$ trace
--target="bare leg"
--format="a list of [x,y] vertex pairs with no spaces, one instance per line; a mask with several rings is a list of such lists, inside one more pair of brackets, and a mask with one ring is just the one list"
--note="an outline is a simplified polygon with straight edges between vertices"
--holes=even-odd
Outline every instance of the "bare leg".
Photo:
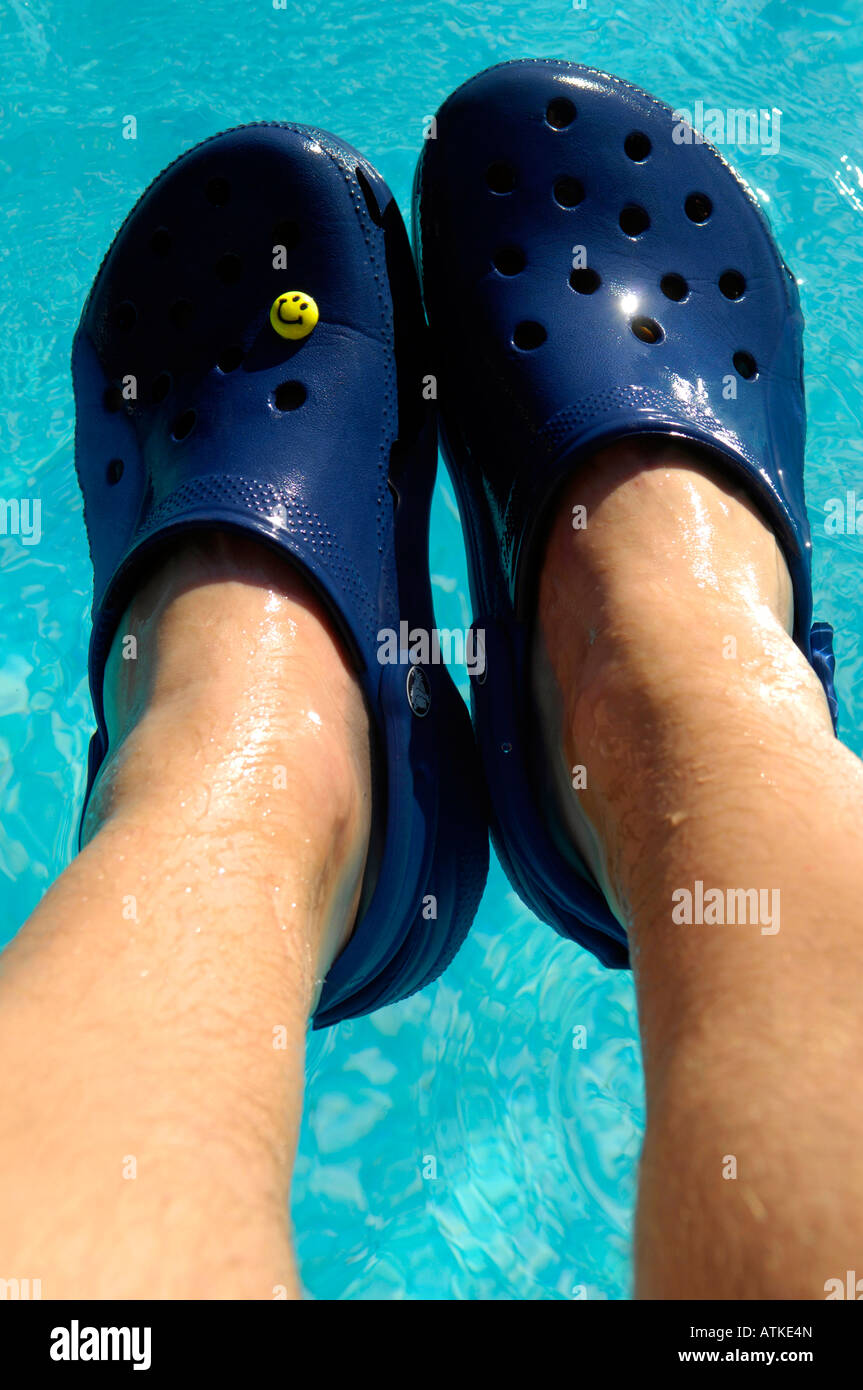
[[[790,639],[790,581],[777,544],[754,510],[691,452],[672,444],[637,441],[610,449],[571,483],[553,528],[541,581],[539,617],[553,675],[540,695],[548,712],[561,700],[556,752],[564,767],[587,766],[587,789],[569,793],[596,832],[601,864],[631,935],[649,1101],[637,1233],[637,1293],[646,1298],[825,1298],[825,1282],[860,1267],[863,1248],[863,1110],[859,1075],[863,1044],[863,936],[859,903],[863,848],[863,765],[832,736],[826,703],[816,678]],[[766,889],[780,916],[758,924],[684,925],[672,915],[696,880],[721,889]],[[574,503],[588,506],[587,529],[573,530],[570,517]]]
[[370,823],[369,729],[362,697],[323,616],[301,580],[252,544],[211,535],[175,554],[137,597],[120,630],[138,636],[137,660],[123,660],[118,639],[106,674],[113,752],[88,820],[89,844],[58,881],[0,961],[0,1276],[42,1279],[43,1297],[271,1298],[300,1292],[288,1232],[288,1191],[301,1109],[305,1028],[323,974],[350,932],[360,891]]

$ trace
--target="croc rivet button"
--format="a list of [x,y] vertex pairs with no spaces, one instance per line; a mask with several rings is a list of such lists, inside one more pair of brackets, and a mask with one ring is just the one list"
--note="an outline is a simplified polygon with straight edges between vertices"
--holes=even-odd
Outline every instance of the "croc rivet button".
[[319,320],[318,306],[313,298],[303,291],[289,291],[277,297],[270,310],[270,322],[275,331],[284,338],[292,340],[300,340],[311,334]]

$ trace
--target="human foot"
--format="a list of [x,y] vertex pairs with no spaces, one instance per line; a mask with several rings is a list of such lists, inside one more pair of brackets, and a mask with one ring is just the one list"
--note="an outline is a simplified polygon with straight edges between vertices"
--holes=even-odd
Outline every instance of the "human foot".
[[[648,433],[708,453],[724,489],[743,489],[778,540],[793,592],[794,640],[833,701],[831,631],[812,621],[809,534],[803,492],[802,320],[796,286],[754,201],[718,153],[684,129],[672,109],[620,78],[562,61],[525,60],[500,64],[469,80],[448,98],[436,116],[436,140],[426,142],[417,172],[413,219],[426,305],[439,354],[446,455],[466,529],[475,625],[485,631],[487,674],[473,683],[475,723],[491,794],[493,839],[511,883],[536,914],[613,966],[629,961],[624,909],[598,867],[601,856],[582,823],[577,839],[547,806],[567,799],[572,765],[555,762],[557,785],[550,788],[541,771],[546,757],[532,693],[534,648],[531,628],[545,540],[568,480],[595,467],[598,450]],[[674,620],[651,570],[644,580],[657,601],[655,623]],[[776,612],[789,606],[780,573]],[[458,303],[461,332],[452,333],[452,305]],[[551,728],[559,730],[563,711],[555,710]]]
[[[407,660],[380,661],[380,631],[434,628],[430,575],[423,559],[436,463],[436,420],[423,386],[425,334],[416,279],[399,211],[380,176],[356,151],[323,131],[276,123],[240,128],[206,141],[174,162],[148,189],[120,230],[93,286],[75,341],[76,457],[95,572],[90,672],[97,731],[91,745],[88,792],[108,751],[109,729],[103,702],[103,669],[130,601],[135,622],[164,602],[157,589],[135,610],[134,597],[181,539],[195,535],[203,548],[216,531],[242,534],[297,572],[353,673],[373,729],[373,865],[352,936],[331,962],[313,1022],[319,1027],[372,1010],[423,987],[445,968],[469,929],[486,876],[487,838],[482,789],[466,710],[445,665],[407,672]],[[175,592],[161,618],[181,630],[192,607],[220,646],[230,649],[235,623],[222,628],[206,608],[221,584],[233,584],[229,567],[210,579],[210,598]],[[255,712],[267,726],[285,717],[274,675],[267,683],[259,662],[260,687],[245,702],[246,724],[227,721],[235,742]],[[241,669],[222,659],[223,672],[193,682],[192,726]],[[175,672],[157,663],[147,675],[160,699],[192,701]],[[128,744],[159,724],[170,747],[184,734],[150,709]],[[273,662],[292,690],[291,661],[275,644]],[[300,321],[281,312],[297,299]],[[333,791],[321,785],[322,815]],[[124,735],[121,706],[114,735]]]

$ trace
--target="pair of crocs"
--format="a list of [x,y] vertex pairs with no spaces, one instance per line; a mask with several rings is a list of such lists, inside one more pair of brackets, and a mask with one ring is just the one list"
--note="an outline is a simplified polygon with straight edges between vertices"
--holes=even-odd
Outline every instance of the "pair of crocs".
[[[190,530],[225,529],[251,534],[301,568],[329,610],[357,671],[377,732],[381,858],[374,888],[349,943],[329,971],[313,1022],[317,1028],[370,1011],[419,990],[443,971],[471,927],[489,864],[487,826],[512,884],[537,915],[611,965],[627,964],[626,936],[586,866],[580,874],[557,847],[530,772],[529,644],[532,588],[548,505],[575,466],[598,447],[628,434],[670,434],[699,444],[748,487],[781,541],[795,589],[795,639],[820,677],[835,719],[831,630],[812,621],[810,546],[803,491],[802,321],[796,286],[751,195],[716,151],[682,129],[670,109],[623,81],[570,63],[522,60],[491,68],[447,99],[418,165],[414,199],[414,238],[431,338],[403,223],[388,188],[359,152],[323,131],[279,122],[248,126],[214,137],[175,161],[152,184],[124,223],[98,272],[75,339],[76,457],[95,574],[90,676],[97,728],[89,751],[88,798],[109,748],[101,693],[107,653],[128,600],[165,542]],[[472,681],[473,724],[444,665],[417,662],[415,650],[381,661],[382,634],[435,629],[426,552],[438,425],[427,377],[437,374],[443,444],[466,532],[475,628],[485,633],[485,670]]]

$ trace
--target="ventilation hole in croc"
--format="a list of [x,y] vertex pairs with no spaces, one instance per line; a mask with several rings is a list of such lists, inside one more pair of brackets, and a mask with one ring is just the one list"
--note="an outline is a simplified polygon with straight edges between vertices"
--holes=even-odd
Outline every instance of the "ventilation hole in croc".
[[217,366],[219,371],[224,374],[229,374],[236,370],[242,363],[244,356],[244,352],[242,347],[236,345],[226,348],[217,360]]
[[225,253],[215,265],[215,272],[220,281],[224,284],[234,284],[238,282],[242,273],[242,263],[240,257],[233,253]]
[[111,459],[107,466],[106,475],[107,483],[111,486],[116,485],[120,480],[124,471],[124,464],[122,459],[118,458]]
[[164,257],[168,255],[172,247],[172,238],[166,227],[161,227],[156,230],[151,238],[150,244],[153,254],[159,257]]
[[516,327],[513,334],[513,341],[516,347],[522,350],[529,351],[538,348],[546,341],[547,335],[545,328],[536,321],[522,321]]
[[170,392],[173,383],[170,373],[163,371],[153,381],[151,387],[151,398],[154,403],[158,404],[165,400]]
[[286,251],[293,250],[300,240],[300,226],[294,219],[283,219],[276,223],[273,229],[273,241],[274,245],[284,246]]
[[179,299],[172,304],[169,312],[170,320],[175,329],[181,330],[187,328],[194,314],[193,306],[189,300],[183,299]]
[[646,160],[652,149],[652,145],[648,136],[640,131],[633,131],[626,138],[624,142],[624,151],[633,162],[642,162]]
[[632,204],[627,206],[620,212],[619,225],[626,235],[633,238],[643,233],[650,225],[650,219],[646,210],[638,205]]
[[105,410],[111,413],[115,413],[123,409],[124,399],[122,391],[119,387],[113,385],[106,388],[103,396],[103,403]]
[[118,306],[116,313],[116,325],[119,330],[123,332],[130,332],[134,327],[137,321],[138,315],[136,307],[131,301],[125,301]]
[[301,382],[293,380],[282,383],[276,389],[274,393],[274,399],[277,410],[285,412],[294,410],[303,405],[307,397],[307,392],[305,387]]
[[174,440],[179,442],[188,437],[194,428],[197,418],[196,411],[192,409],[188,409],[176,417],[172,426],[171,433]]
[[737,351],[733,357],[733,364],[738,373],[745,379],[750,380],[756,377],[757,373],[757,365],[753,356],[748,351]]
[[599,287],[601,283],[601,278],[595,270],[586,267],[580,269],[576,269],[571,272],[569,279],[570,286],[577,292],[581,294],[593,294]]
[[564,208],[570,208],[578,205],[584,199],[584,189],[579,180],[571,177],[562,177],[556,181],[553,191],[555,201]]
[[638,316],[631,321],[631,328],[634,335],[642,341],[649,344],[655,344],[661,341],[664,335],[661,327],[657,321],[647,316]]
[[664,295],[672,301],[679,302],[685,299],[689,292],[688,282],[680,275],[675,272],[664,275],[660,283],[660,287]]
[[567,98],[559,97],[553,99],[548,105],[546,111],[546,121],[553,129],[564,129],[572,124],[576,116],[576,109],[573,103]]
[[705,193],[697,192],[689,195],[686,199],[684,206],[687,217],[696,224],[701,224],[707,221],[711,215],[713,206],[710,198]]
[[370,181],[360,166],[356,165],[355,174],[364,198],[368,212],[374,222],[380,227],[383,223],[383,215],[379,205],[373,188]]
[[516,176],[514,168],[509,164],[503,161],[496,161],[489,165],[486,171],[486,181],[490,190],[497,194],[505,194],[511,192],[516,184]]
[[523,251],[519,247],[500,247],[494,254],[493,263],[499,273],[505,276],[514,276],[520,273],[525,267],[526,259]]
[[206,186],[206,196],[209,202],[215,206],[224,206],[229,202],[231,193],[229,181],[223,177],[214,177],[209,180]]
[[730,300],[737,300],[743,296],[746,286],[745,277],[737,270],[728,270],[721,275],[718,282],[721,293]]

